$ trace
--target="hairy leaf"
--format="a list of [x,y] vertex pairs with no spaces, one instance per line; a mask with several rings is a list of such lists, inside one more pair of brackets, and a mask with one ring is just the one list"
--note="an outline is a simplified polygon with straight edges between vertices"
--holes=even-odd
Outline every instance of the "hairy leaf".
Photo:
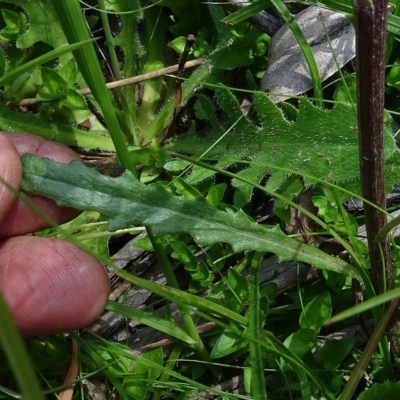
[[[309,186],[317,181],[329,181],[346,187],[350,182],[352,191],[357,189],[359,180],[358,134],[356,111],[349,104],[338,103],[332,110],[324,110],[314,106],[304,98],[300,100],[299,115],[294,122],[287,121],[280,108],[273,104],[267,95],[259,92],[254,94],[254,104],[260,120],[253,118],[254,122],[243,115],[237,100],[229,90],[219,89],[215,92],[218,103],[226,114],[223,124],[214,122],[216,118],[209,114],[217,112],[211,110],[208,103],[200,97],[197,106],[197,110],[204,109],[208,114],[207,119],[211,124],[205,135],[187,134],[172,140],[169,144],[170,150],[218,161],[222,168],[241,160],[249,160],[255,164],[238,173],[255,182],[259,182],[267,173],[272,174],[267,188],[275,190],[282,185],[288,173],[277,170],[272,167],[284,168],[293,173],[304,176],[304,183]],[[387,160],[397,152],[390,126],[385,126],[385,159]],[[398,175],[398,169],[392,166],[390,173]]]
[[115,230],[136,224],[145,225],[155,236],[185,232],[190,233],[198,244],[204,246],[222,242],[229,243],[236,252],[244,250],[254,250],[262,252],[272,252],[278,255],[281,260],[297,260],[307,262],[318,268],[326,269],[348,274],[359,279],[359,275],[356,268],[337,258],[329,256],[318,249],[304,245],[293,239],[286,236],[279,230],[266,228],[252,221],[241,211],[234,213],[221,211],[213,207],[202,197],[192,200],[176,197],[157,185],[145,185],[135,180],[131,173],[125,172],[120,178],[111,178],[101,175],[96,171],[83,166],[77,162],[73,162],[68,165],[58,163],[49,159],[41,159],[31,155],[25,155],[22,159],[24,171],[23,188],[26,192],[53,198],[58,204],[71,206],[81,210],[94,210],[109,218],[109,230]]
[[29,30],[23,34],[18,38],[16,43],[18,48],[25,49],[40,41],[49,44],[51,47],[56,48],[66,44],[67,42],[64,34],[61,28],[51,0],[4,0],[2,2],[11,3],[20,7],[27,13],[29,21]]

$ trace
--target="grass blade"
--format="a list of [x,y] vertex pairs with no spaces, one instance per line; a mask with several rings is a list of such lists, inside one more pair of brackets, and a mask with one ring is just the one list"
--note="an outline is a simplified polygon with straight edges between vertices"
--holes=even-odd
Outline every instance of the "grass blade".
[[38,66],[48,62],[59,57],[64,54],[71,52],[80,48],[86,45],[95,41],[96,39],[91,38],[72,44],[63,46],[50,51],[47,53],[16,68],[4,75],[0,79],[0,87],[14,80],[21,75],[26,72],[30,71],[34,68]]
[[0,292],[0,344],[4,352],[15,375],[17,381],[24,395],[24,399],[29,400],[45,400],[41,390],[24,343],[16,327],[3,297]]
[[181,326],[173,322],[161,317],[157,315],[151,314],[145,312],[113,301],[109,301],[107,304],[106,309],[117,313],[125,317],[136,321],[158,330],[176,338],[187,343],[191,345],[195,343],[194,341]]
[[[119,158],[123,167],[131,171],[133,176],[137,177],[137,172],[130,160],[123,133],[120,126],[112,103],[110,94],[106,87],[102,71],[96,54],[93,45],[89,45],[84,49],[78,49],[74,51],[74,56],[80,71],[96,100],[99,104],[116,149]],[[90,36],[85,23],[79,1],[77,0],[53,0],[54,6],[65,34],[70,43],[74,43],[89,39]]]

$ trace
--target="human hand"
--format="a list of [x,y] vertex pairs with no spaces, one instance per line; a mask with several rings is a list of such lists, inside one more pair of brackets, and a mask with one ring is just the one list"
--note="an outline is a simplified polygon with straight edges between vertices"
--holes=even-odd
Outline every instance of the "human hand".
[[[70,331],[87,326],[97,319],[103,310],[110,291],[109,281],[103,266],[93,257],[68,241],[23,235],[46,228],[47,224],[22,202],[18,199],[0,182],[0,289],[22,334],[26,336],[50,334]],[[61,162],[68,162],[79,157],[65,146],[30,135],[0,133],[0,177],[19,191],[22,172],[20,155],[27,153],[54,159]],[[79,213],[74,209],[57,207],[53,200],[35,196],[28,196],[31,201],[50,218],[58,223],[63,223],[73,218]]]

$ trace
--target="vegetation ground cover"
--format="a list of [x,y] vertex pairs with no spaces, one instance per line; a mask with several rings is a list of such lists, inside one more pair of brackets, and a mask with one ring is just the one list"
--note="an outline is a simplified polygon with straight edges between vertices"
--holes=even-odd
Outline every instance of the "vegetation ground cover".
[[[105,399],[112,396],[129,399],[228,399],[333,398],[373,399],[400,393],[396,352],[390,353],[389,340],[396,336],[392,315],[400,291],[395,289],[399,256],[395,233],[390,238],[395,283],[382,292],[372,273],[375,260],[361,231],[365,222],[362,208],[355,211],[349,206],[354,199],[362,198],[363,167],[360,174],[359,111],[364,99],[358,97],[356,73],[362,69],[351,61],[322,83],[312,42],[308,41],[289,12],[295,14],[310,4],[288,5],[278,0],[209,4],[200,0],[28,1],[0,1],[1,20],[0,82],[4,92],[0,103],[0,129],[31,133],[72,146],[90,165],[93,157],[97,167],[119,177],[108,177],[78,163],[65,165],[28,155],[23,157],[23,190],[55,199],[61,205],[72,206],[84,212],[71,222],[35,234],[46,237],[67,238],[97,256],[126,290],[108,302],[106,310],[162,333],[167,341],[133,352],[128,324],[123,342],[85,331],[26,340],[30,355],[24,354],[17,340],[6,343],[4,337],[14,337],[3,306],[3,349],[8,343],[21,362],[1,361],[0,392],[4,398],[42,398],[60,391],[70,361],[70,340],[79,346],[79,373],[71,379],[76,383],[74,397],[93,398],[96,389]],[[269,93],[259,91],[260,82],[266,70],[273,45],[271,27],[265,26],[262,31],[256,18],[268,11],[269,18],[279,25],[288,24],[298,43],[311,77],[309,92],[276,104]],[[400,181],[399,150],[395,142],[398,108],[399,64],[397,35],[400,32],[400,19],[396,7],[387,22],[385,91],[386,109],[382,113],[382,162],[386,169],[378,188],[384,196]],[[109,249],[119,249],[135,237],[135,246],[145,251],[124,270],[117,267]],[[155,282],[136,273],[148,252],[153,252],[167,284]],[[129,295],[139,287],[153,294],[141,309],[128,307]],[[353,9],[347,2],[324,2],[321,5],[344,13],[353,22]],[[112,92],[104,85],[108,82],[151,74],[129,85],[115,86]],[[45,392],[29,389],[32,382],[30,364]],[[398,223],[395,216],[377,237],[381,240]],[[158,75],[158,71],[176,64],[176,75]],[[363,293],[365,301],[354,308],[352,293]],[[295,271],[291,278],[278,279],[281,270]],[[329,31],[320,34],[333,52]],[[397,207],[394,199],[388,204],[392,212]]]

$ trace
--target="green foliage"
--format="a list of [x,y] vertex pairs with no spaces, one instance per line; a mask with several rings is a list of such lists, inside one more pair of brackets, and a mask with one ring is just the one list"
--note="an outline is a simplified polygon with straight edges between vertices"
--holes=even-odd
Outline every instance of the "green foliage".
[[386,383],[382,384],[377,383],[373,385],[370,389],[364,392],[356,398],[359,400],[375,400],[380,398],[389,397],[397,397],[400,393],[400,382],[395,383],[388,381]]
[[[244,9],[232,26],[221,20],[226,16],[220,5],[204,5],[201,0],[153,0],[149,6],[145,1],[116,0],[105,3],[106,10],[119,27],[106,42],[109,58],[119,50],[121,56],[111,68],[115,79],[132,76],[156,70],[170,64],[171,48],[180,55],[190,32],[197,37],[188,57],[205,57],[206,61],[194,71],[185,71],[181,105],[195,113],[187,133],[168,140],[167,149],[203,159],[216,169],[182,160],[171,160],[167,151],[156,142],[157,136],[175,128],[171,121],[175,108],[175,78],[165,82],[161,77],[115,91],[107,106],[100,104],[110,94],[104,90],[100,63],[95,55],[89,60],[84,42],[75,45],[82,55],[74,58],[66,44],[65,33],[80,26],[72,17],[61,18],[63,30],[56,14],[62,5],[74,6],[82,23],[80,7],[76,1],[6,0],[1,11],[0,41],[6,45],[0,49],[0,81],[4,86],[4,102],[0,103],[0,128],[7,130],[30,132],[66,144],[90,149],[127,150],[125,165],[142,167],[138,181],[128,172],[116,179],[105,177],[76,163],[64,165],[30,156],[23,157],[24,177],[23,187],[27,192],[51,197],[61,204],[95,212],[86,212],[60,229],[53,228],[37,234],[78,241],[105,264],[110,264],[107,248],[108,239],[117,229],[143,225],[156,239],[147,237],[139,244],[144,248],[156,251],[159,260],[166,260],[168,254],[183,264],[191,279],[187,291],[145,280],[117,270],[116,275],[179,305],[185,323],[180,325],[167,313],[163,317],[114,302],[108,302],[107,309],[160,331],[179,341],[167,360],[160,348],[137,356],[126,346],[105,341],[87,341],[75,336],[81,345],[82,373],[92,372],[107,380],[121,398],[160,399],[166,396],[183,399],[207,389],[222,398],[332,398],[339,397],[346,366],[351,367],[354,339],[334,340],[324,336],[323,326],[331,316],[332,309],[343,308],[342,302],[348,304],[350,277],[369,283],[365,268],[368,260],[366,246],[356,239],[358,221],[344,210],[342,202],[351,195],[324,186],[323,182],[334,183],[348,190],[359,193],[359,168],[356,111],[351,103],[355,101],[355,79],[349,74],[335,87],[333,109],[320,109],[303,97],[295,107],[292,102],[275,106],[265,93],[254,91],[266,65],[269,37],[244,20]],[[290,222],[288,202],[310,186],[324,236],[332,233],[336,240],[349,239],[354,263],[324,253],[320,250],[300,243],[283,232],[283,225]],[[266,252],[278,255],[279,259],[302,261],[322,270],[323,276],[314,284],[276,299],[278,287],[274,281],[259,285],[260,260]],[[84,122],[90,114],[84,98],[75,91],[93,78],[94,64],[98,69],[92,85],[99,93],[89,97],[92,105],[100,114],[112,113],[125,138],[116,147],[108,136],[109,122],[105,128],[99,122],[87,133],[74,126]],[[254,185],[266,182],[266,193],[276,193],[275,212],[281,223],[272,228],[253,221],[250,215]],[[66,356],[66,340],[33,342],[30,355],[44,376]],[[244,376],[247,396],[231,395],[213,387],[219,374],[209,359],[217,361],[226,369],[234,367]],[[400,157],[387,119],[385,134],[386,190],[399,179]],[[252,88],[253,106],[245,113],[230,89],[221,85],[233,83]],[[197,338],[189,310],[215,322],[217,328]],[[338,317],[353,316],[398,296],[398,291],[376,297]],[[41,102],[23,114],[8,108],[5,101],[34,97]],[[88,10],[86,20],[94,36],[108,29],[102,14]],[[388,95],[400,88],[398,64],[396,60],[387,78]],[[376,391],[395,394],[397,384],[385,384],[359,396],[366,399]],[[215,173],[234,169],[231,183]],[[391,16],[388,29],[395,33],[399,18]],[[250,4],[247,11],[264,8],[263,0]],[[265,372],[272,369],[276,378],[265,383]],[[207,362],[197,363],[181,362],[176,359],[195,360],[200,356]],[[347,4],[334,5],[349,12]],[[395,246],[395,262],[400,258]],[[49,387],[58,385],[49,380]]]
[[0,11],[6,26],[6,27],[0,30],[0,40],[8,41],[15,40],[22,34],[27,30],[27,21],[26,17],[23,13],[19,13],[4,9]]
[[307,328],[303,328],[298,331],[291,334],[284,342],[284,344],[292,353],[301,358],[302,357],[315,347],[317,336],[315,330]]
[[[59,47],[67,43],[63,32],[58,22],[56,13],[51,0],[2,0],[1,3],[9,3],[19,7],[26,13],[29,24],[25,21],[24,22],[25,17],[21,15],[18,23],[19,27],[16,26],[13,28],[16,35],[16,45],[18,49],[26,49],[40,42],[45,43],[53,48]],[[7,28],[9,26],[11,14],[8,10],[7,12],[9,23],[7,23]],[[19,20],[14,17],[14,24]],[[23,29],[27,24],[30,29]],[[43,27],[51,27],[51,29],[43,29]]]
[[0,127],[4,130],[18,132],[29,132],[37,135],[45,139],[51,140],[55,140],[66,145],[82,147],[92,149],[100,147],[105,150],[111,151],[116,150],[110,138],[106,136],[100,136],[95,133],[82,131],[70,125],[59,125],[54,122],[50,123],[41,115],[24,114],[10,109],[5,105],[0,103]]
[[[280,256],[281,260],[296,260],[308,262],[319,268],[340,272],[359,277],[357,270],[342,260],[328,256],[319,250],[302,244],[293,239],[289,238],[278,229],[268,229],[251,221],[242,211],[232,212],[224,212],[214,208],[203,198],[188,200],[176,197],[165,191],[159,186],[146,186],[137,181],[127,172],[119,178],[115,179],[104,176],[95,171],[74,162],[68,165],[57,163],[49,159],[42,159],[26,154],[23,158],[24,170],[24,179],[23,188],[28,192],[53,198],[61,205],[68,205],[82,210],[91,209],[109,218],[109,230],[116,230],[136,224],[147,226],[156,236],[184,232],[192,234],[196,242],[203,246],[221,242],[229,243],[235,252],[252,249],[263,252],[271,251]],[[96,193],[95,200],[92,193]]]
[[176,22],[170,27],[170,31],[176,36],[186,36],[190,34],[196,35],[204,26],[205,21],[208,21],[209,17],[207,12],[207,8],[203,6],[201,0],[194,0],[190,2],[181,2],[173,0],[163,0],[159,1],[152,1],[159,5],[167,7],[172,11]]
[[[300,99],[299,114],[296,120],[292,122],[285,119],[283,112],[269,100],[267,95],[262,93],[254,93],[254,106],[258,115],[258,119],[253,120],[243,115],[237,100],[228,89],[216,89],[215,94],[218,103],[225,116],[225,120],[222,124],[214,110],[214,106],[210,99],[200,96],[196,104],[196,117],[210,122],[207,128],[197,134],[189,133],[172,140],[167,147],[173,151],[187,153],[205,159],[217,160],[220,167],[224,168],[242,160],[250,161],[250,166],[237,174],[257,183],[268,174],[272,175],[266,187],[272,191],[283,187],[289,173],[302,175],[306,186],[314,184],[318,181],[329,181],[359,193],[359,169],[357,123],[355,111],[350,105],[339,103],[331,110],[325,110],[315,107],[307,99]],[[390,127],[386,124],[385,133],[385,157],[388,161],[397,151]],[[249,198],[252,188],[245,184],[234,181],[233,183],[245,198]],[[388,182],[393,183],[399,175],[397,168],[393,167],[387,173]],[[199,179],[196,173],[186,179],[192,183]],[[210,171],[203,176],[209,175]]]
[[210,355],[212,359],[217,359],[233,353],[238,351],[248,344],[248,340],[243,338],[243,336],[231,330],[227,329],[219,336],[211,351]]
[[329,293],[324,293],[312,299],[304,308],[301,314],[299,323],[301,328],[306,329],[304,328],[315,330],[313,331],[318,332],[322,326],[331,316],[332,310],[331,299]]
[[334,371],[339,368],[342,363],[351,351],[355,343],[355,338],[343,338],[340,340],[326,340],[324,344],[318,349],[318,356],[321,357],[324,366],[327,370]]

